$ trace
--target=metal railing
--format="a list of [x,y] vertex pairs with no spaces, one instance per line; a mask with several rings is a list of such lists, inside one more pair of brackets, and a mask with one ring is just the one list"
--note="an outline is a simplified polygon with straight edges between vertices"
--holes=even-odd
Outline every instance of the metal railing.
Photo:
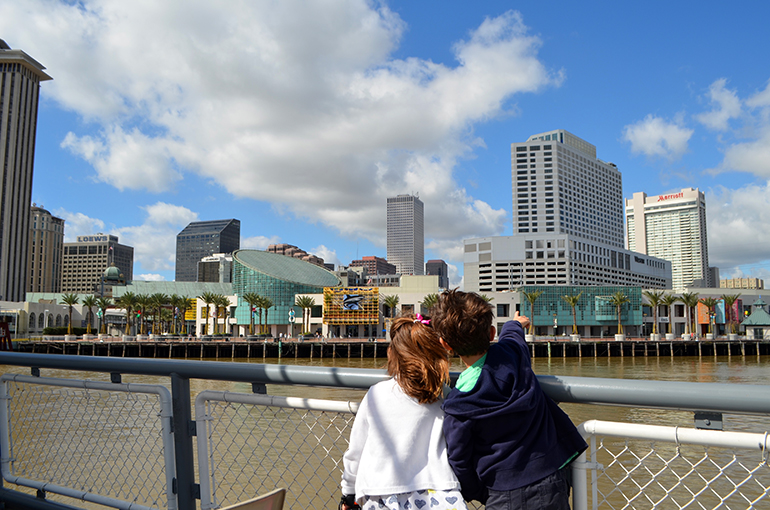
[[[96,391],[106,391],[122,386],[122,373],[166,377],[171,389],[171,417],[158,407],[134,413],[146,419],[155,413],[168,420],[173,444],[164,443],[159,449],[173,455],[173,465],[150,469],[134,468],[130,455],[123,455],[123,469],[142,472],[131,481],[135,486],[155,486],[172,472],[175,478],[159,485],[172,488],[153,491],[171,498],[162,503],[156,495],[134,504],[192,509],[199,505],[207,510],[248,498],[280,484],[290,489],[286,507],[328,507],[337,503],[342,458],[356,405],[346,402],[264,396],[267,385],[315,386],[365,389],[388,376],[381,370],[173,360],[81,357],[14,353],[0,353],[0,364],[30,367],[34,377],[16,378],[12,384],[37,385],[41,368],[109,373],[112,383],[100,382],[107,389],[79,386],[92,400]],[[726,413],[770,415],[770,387],[762,386],[538,376],[544,391],[559,402],[686,410],[714,414]],[[682,500],[673,488],[668,499],[657,498],[640,505],[646,498],[633,495],[626,487],[636,487],[638,493],[650,495],[658,482],[639,481],[655,469],[644,463],[656,455],[630,431],[621,432],[620,446],[613,445],[622,455],[610,454],[609,442],[599,441],[596,460],[581,460],[580,469],[593,468],[591,495],[594,508],[677,508],[669,502]],[[196,395],[194,416],[190,380],[251,382],[253,394],[203,390]],[[55,416],[60,403],[56,400],[28,401],[26,411]],[[13,469],[25,462],[19,445],[1,445],[4,460]],[[740,493],[747,487],[764,489],[765,499],[748,496],[741,501],[766,501],[768,483],[752,481],[734,484],[733,490]],[[31,496],[20,508],[70,508]],[[34,450],[43,462],[55,463],[68,456],[60,450],[49,455],[45,450]],[[99,419],[123,426],[126,412],[100,414]],[[762,481],[767,469],[767,441],[759,448],[764,459],[755,471]],[[704,492],[695,491],[689,504],[678,508],[707,508],[698,502],[707,500]],[[24,496],[6,487],[0,490],[0,501],[12,501]],[[672,447],[659,440],[652,451],[682,451],[684,440]],[[711,461],[692,462],[695,478]],[[18,394],[11,394],[1,407],[13,410]],[[575,499],[589,493],[588,486],[575,486]],[[71,441],[72,433],[59,429],[57,439]],[[12,431],[20,427],[11,414],[6,417]],[[617,477],[613,469],[626,469],[629,474]],[[733,503],[712,508],[744,508]],[[614,463],[602,459],[604,455],[620,459]],[[99,470],[98,474],[110,479],[111,473]],[[136,392],[124,393],[135,399]]]
[[[768,433],[760,434],[608,422],[593,420],[580,424],[579,430],[590,443],[588,452],[584,452],[573,464],[573,510],[634,508],[671,509],[700,508],[768,508],[770,504],[770,470],[768,452],[770,441]],[[589,490],[588,473],[592,476]]]
[[[172,489],[175,472],[173,441],[171,428],[172,400],[168,389],[158,385],[114,383],[5,374],[0,381],[0,423],[0,463],[3,480],[26,487],[125,510],[149,510],[160,505],[171,510],[177,509]],[[46,419],[40,419],[29,413],[45,409]]]

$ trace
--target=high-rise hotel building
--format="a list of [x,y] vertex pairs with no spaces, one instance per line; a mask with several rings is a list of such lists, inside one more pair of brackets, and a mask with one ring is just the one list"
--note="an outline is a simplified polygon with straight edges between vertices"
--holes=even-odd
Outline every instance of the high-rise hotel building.
[[131,281],[133,277],[133,260],[134,248],[119,243],[119,237],[100,233],[92,236],[77,236],[77,242],[64,243],[64,249],[61,292],[65,293],[94,294],[99,295],[101,291],[101,281],[106,269],[113,265],[117,267],[122,278],[126,281]]
[[17,302],[25,300],[28,280],[28,253],[30,222],[30,209],[40,82],[52,79],[44,71],[45,67],[20,50],[11,48],[0,38],[0,186],[2,190],[0,197],[0,300]]
[[649,197],[643,192],[634,193],[633,198],[625,201],[627,233],[627,246],[629,250],[672,261],[672,285],[674,290],[681,291],[700,279],[699,286],[710,287],[718,287],[718,281],[712,281],[714,272],[709,270],[708,259],[706,212],[705,195],[697,189],[685,188],[679,192]]
[[399,195],[387,199],[387,261],[395,265],[398,274],[415,275],[424,275],[424,208],[423,203],[418,197],[410,195]]
[[29,240],[28,259],[28,266],[29,274],[27,292],[50,293],[61,293],[61,283],[63,260],[64,226],[65,220],[54,216],[44,208],[32,204]]
[[466,290],[489,292],[512,290],[525,285],[586,285],[641,286],[647,288],[668,288],[671,284],[671,264],[667,261],[624,249],[623,195],[621,175],[616,165],[597,159],[595,146],[564,130],[555,130],[530,136],[526,142],[512,144],[513,236],[469,239],[464,241],[464,281]]

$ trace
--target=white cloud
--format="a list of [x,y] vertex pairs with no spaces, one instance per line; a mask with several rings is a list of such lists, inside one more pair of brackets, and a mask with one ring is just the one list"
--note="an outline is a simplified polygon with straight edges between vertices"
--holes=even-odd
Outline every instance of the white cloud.
[[134,280],[149,281],[166,281],[165,277],[159,274],[148,273],[146,274],[135,275]]
[[323,259],[325,263],[332,263],[336,266],[342,264],[336,253],[336,251],[323,245],[319,245],[308,252],[319,257]]
[[734,90],[727,90],[726,85],[727,81],[724,77],[712,83],[709,89],[709,100],[713,107],[711,111],[701,114],[695,116],[695,118],[709,129],[717,131],[724,131],[728,129],[730,119],[739,117],[741,113],[741,102]]
[[270,244],[276,244],[280,243],[280,237],[278,236],[267,237],[263,236],[253,236],[255,237],[243,238],[242,237],[240,245],[242,249],[266,250]]
[[168,141],[147,136],[135,128],[129,133],[125,133],[120,126],[111,126],[109,132],[105,132],[103,139],[87,136],[78,137],[70,131],[61,143],[61,147],[67,149],[89,162],[97,170],[97,179],[112,185],[120,190],[129,189],[144,189],[157,192],[169,190],[182,178],[180,173],[173,168]]
[[770,223],[764,220],[770,207],[770,182],[750,185],[734,190],[721,187],[707,194],[708,205],[707,210],[709,254],[709,264],[720,268],[722,274],[732,274],[738,266],[758,264],[767,264],[770,260]]
[[746,100],[746,105],[751,108],[765,108],[770,107],[770,80],[765,89],[755,94]]
[[464,276],[460,275],[459,270],[457,265],[447,263],[449,282],[450,288],[459,287],[461,291],[463,288],[463,283]]
[[180,230],[191,222],[198,221],[198,214],[184,207],[162,202],[158,202],[141,208],[147,213],[147,218],[146,223],[162,226],[170,226]]
[[[41,92],[99,127],[96,131],[68,133],[61,145],[93,165],[96,179],[122,189],[172,190],[192,171],[236,196],[270,202],[310,221],[318,221],[348,236],[361,236],[382,244],[385,197],[418,190],[427,207],[426,231],[442,240],[501,233],[504,212],[472,198],[453,178],[456,161],[484,142],[471,138],[473,124],[510,113],[513,96],[561,84],[563,72],[551,72],[538,60],[539,39],[529,34],[518,12],[487,19],[453,48],[458,63],[452,66],[414,58],[392,58],[406,25],[383,4],[357,0],[326,3],[232,1],[226,10],[210,2],[177,0],[117,2],[93,0],[71,3],[32,0],[25,2],[4,2],[0,33],[46,65],[54,78]],[[682,142],[669,142],[667,153],[679,153]]]
[[[170,270],[174,268],[176,247],[176,236],[182,228],[190,222],[198,219],[197,213],[180,206],[160,202],[141,208],[148,214],[142,225],[124,227],[106,226],[103,220],[88,217],[81,213],[72,213],[63,209],[56,211],[56,215],[65,219],[65,242],[75,242],[78,235],[92,235],[99,232],[118,236],[120,243],[134,248],[134,263],[139,263],[144,270],[157,271]],[[151,279],[153,275],[136,276],[136,279]]]
[[767,126],[759,137],[752,141],[736,143],[727,147],[724,152],[724,157],[719,170],[731,170],[748,172],[763,178],[770,178],[770,126]]
[[55,211],[55,215],[65,220],[64,231],[65,236],[64,239],[65,242],[75,242],[78,236],[91,235],[99,233],[105,233],[105,223],[99,219],[89,217],[82,213],[73,213],[60,208]]
[[687,151],[689,142],[694,130],[684,127],[679,119],[672,122],[667,121],[659,117],[649,114],[643,120],[625,126],[623,132],[623,139],[631,143],[631,149],[634,154],[642,154],[649,157],[662,157],[672,161],[681,157]]

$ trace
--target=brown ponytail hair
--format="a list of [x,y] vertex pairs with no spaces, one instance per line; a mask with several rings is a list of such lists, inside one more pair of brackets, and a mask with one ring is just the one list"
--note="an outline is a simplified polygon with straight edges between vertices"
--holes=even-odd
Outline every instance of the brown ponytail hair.
[[443,385],[449,381],[449,365],[447,351],[441,346],[438,336],[431,326],[418,319],[413,315],[407,315],[395,319],[391,326],[391,341],[388,351],[388,372],[396,381],[407,395],[415,399],[420,403],[433,403],[441,398],[443,391]]

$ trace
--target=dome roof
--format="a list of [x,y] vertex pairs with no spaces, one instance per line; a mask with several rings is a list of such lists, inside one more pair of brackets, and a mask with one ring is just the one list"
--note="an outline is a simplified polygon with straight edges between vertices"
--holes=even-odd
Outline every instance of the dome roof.
[[318,287],[332,287],[341,285],[340,279],[328,270],[299,259],[283,255],[257,250],[238,250],[233,253],[233,259],[252,270],[260,272],[274,278],[302,285]]
[[119,269],[113,264],[106,269],[103,274],[105,280],[119,280],[123,277]]

